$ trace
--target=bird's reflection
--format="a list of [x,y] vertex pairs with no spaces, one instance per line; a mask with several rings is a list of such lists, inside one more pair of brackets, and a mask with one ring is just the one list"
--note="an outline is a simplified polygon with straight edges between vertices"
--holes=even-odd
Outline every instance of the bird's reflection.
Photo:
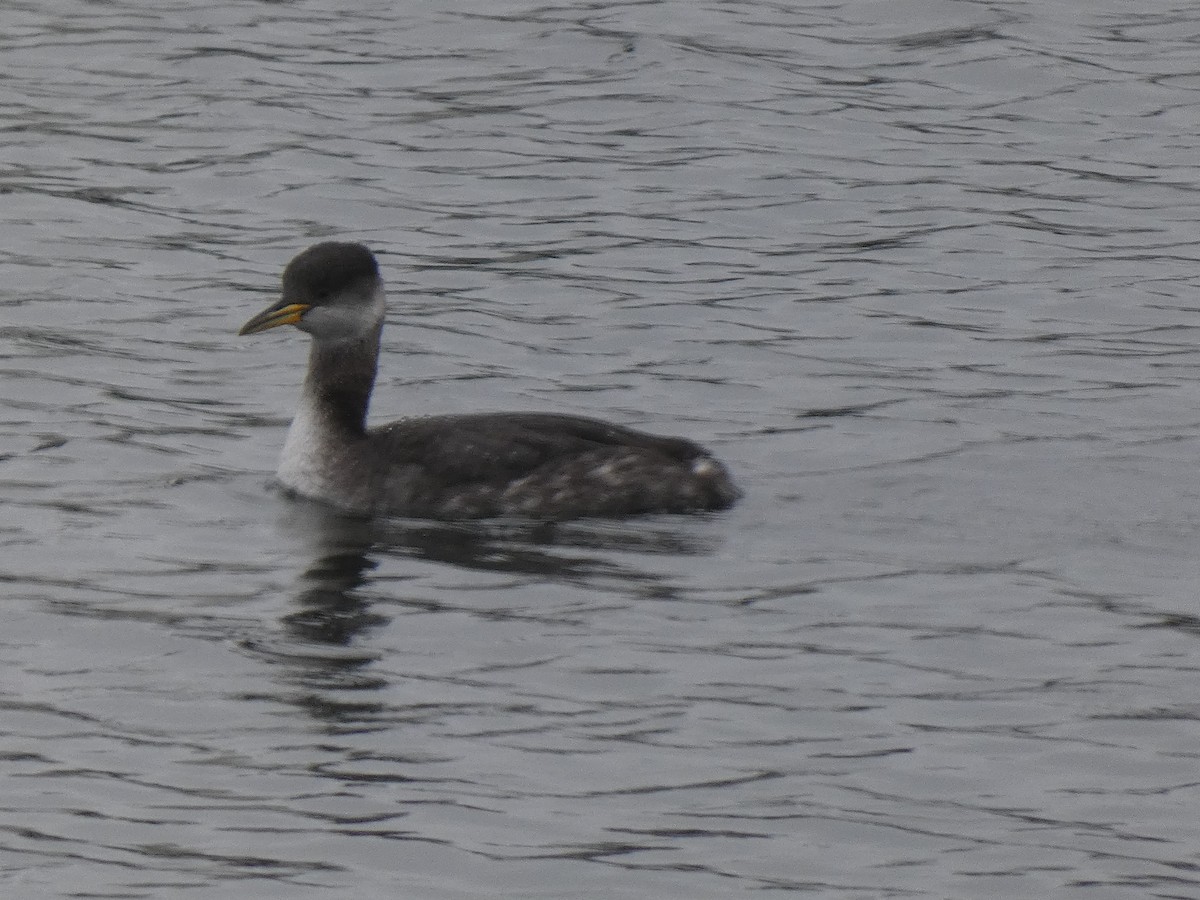
[[282,624],[297,641],[348,647],[356,637],[371,627],[387,623],[387,618],[372,612],[359,590],[367,581],[367,573],[378,564],[368,557],[365,547],[357,549],[338,549],[317,558],[301,577],[301,587],[295,599],[296,611],[282,617]]
[[382,560],[399,557],[439,563],[463,569],[481,570],[572,584],[617,583],[660,598],[670,595],[671,587],[660,574],[619,558],[651,554],[696,555],[710,552],[714,540],[703,532],[703,519],[691,519],[688,526],[669,516],[660,521],[564,523],[496,522],[439,522],[349,517],[310,502],[288,501],[281,522],[283,530],[304,544],[309,561],[298,577],[290,611],[281,617],[282,641],[256,643],[256,650],[283,668],[288,700],[330,727],[368,727],[380,712],[379,704],[361,692],[381,689],[387,684],[372,667],[379,654],[372,648],[369,633],[391,621],[376,602],[391,583],[371,577]]

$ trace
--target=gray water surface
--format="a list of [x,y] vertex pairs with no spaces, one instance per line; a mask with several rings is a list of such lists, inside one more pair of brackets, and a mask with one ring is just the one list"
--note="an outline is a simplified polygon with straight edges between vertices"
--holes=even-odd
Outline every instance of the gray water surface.
[[[0,610],[0,895],[24,898],[717,898],[800,894],[832,898],[1200,897],[1200,554],[1200,303],[1196,298],[1200,173],[1200,8],[1176,2],[602,3],[76,3],[0,8]],[[304,367],[302,334],[236,338],[237,326],[273,298],[281,266],[305,245],[330,237],[367,241],[380,255],[392,298],[374,417],[501,408],[580,412],[703,441],[731,465],[748,496],[728,514],[565,525],[350,522],[275,492],[270,479]]]

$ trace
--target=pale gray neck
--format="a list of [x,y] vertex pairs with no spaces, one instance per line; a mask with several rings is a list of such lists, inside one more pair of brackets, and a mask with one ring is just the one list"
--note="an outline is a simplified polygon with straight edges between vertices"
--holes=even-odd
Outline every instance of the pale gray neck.
[[310,350],[308,371],[303,388],[305,398],[326,422],[351,435],[364,434],[370,397],[376,375],[382,322],[361,337],[339,340],[322,340],[314,337]]

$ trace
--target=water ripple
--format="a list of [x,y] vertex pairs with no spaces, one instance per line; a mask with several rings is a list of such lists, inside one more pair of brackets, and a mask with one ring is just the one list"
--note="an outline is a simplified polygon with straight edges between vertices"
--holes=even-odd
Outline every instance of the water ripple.
[[[544,897],[723,897],[748,889],[840,897],[1053,896],[1075,889],[1117,898],[1195,894],[1195,585],[1200,419],[1194,386],[1195,10],[1166,0],[1132,10],[908,0],[815,7],[767,2],[449,6],[163,3],[9,4],[0,16],[7,75],[0,166],[5,245],[0,254],[0,488],[5,496],[0,773],[0,884],[13,896]],[[563,526],[347,521],[277,495],[268,482],[304,363],[298,338],[239,343],[236,327],[274,294],[280,265],[305,243],[336,236],[367,240],[379,251],[393,297],[375,415],[528,407],[589,413],[704,440],[730,461],[749,495],[728,515]]]

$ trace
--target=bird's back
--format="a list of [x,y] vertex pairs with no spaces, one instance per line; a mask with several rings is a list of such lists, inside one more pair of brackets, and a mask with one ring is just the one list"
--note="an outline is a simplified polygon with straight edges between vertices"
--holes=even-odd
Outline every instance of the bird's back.
[[376,512],[448,518],[515,515],[551,519],[719,509],[730,506],[740,495],[724,466],[699,445],[681,438],[663,437],[585,417],[542,413],[488,413],[406,419],[368,432],[366,450],[381,466]]

